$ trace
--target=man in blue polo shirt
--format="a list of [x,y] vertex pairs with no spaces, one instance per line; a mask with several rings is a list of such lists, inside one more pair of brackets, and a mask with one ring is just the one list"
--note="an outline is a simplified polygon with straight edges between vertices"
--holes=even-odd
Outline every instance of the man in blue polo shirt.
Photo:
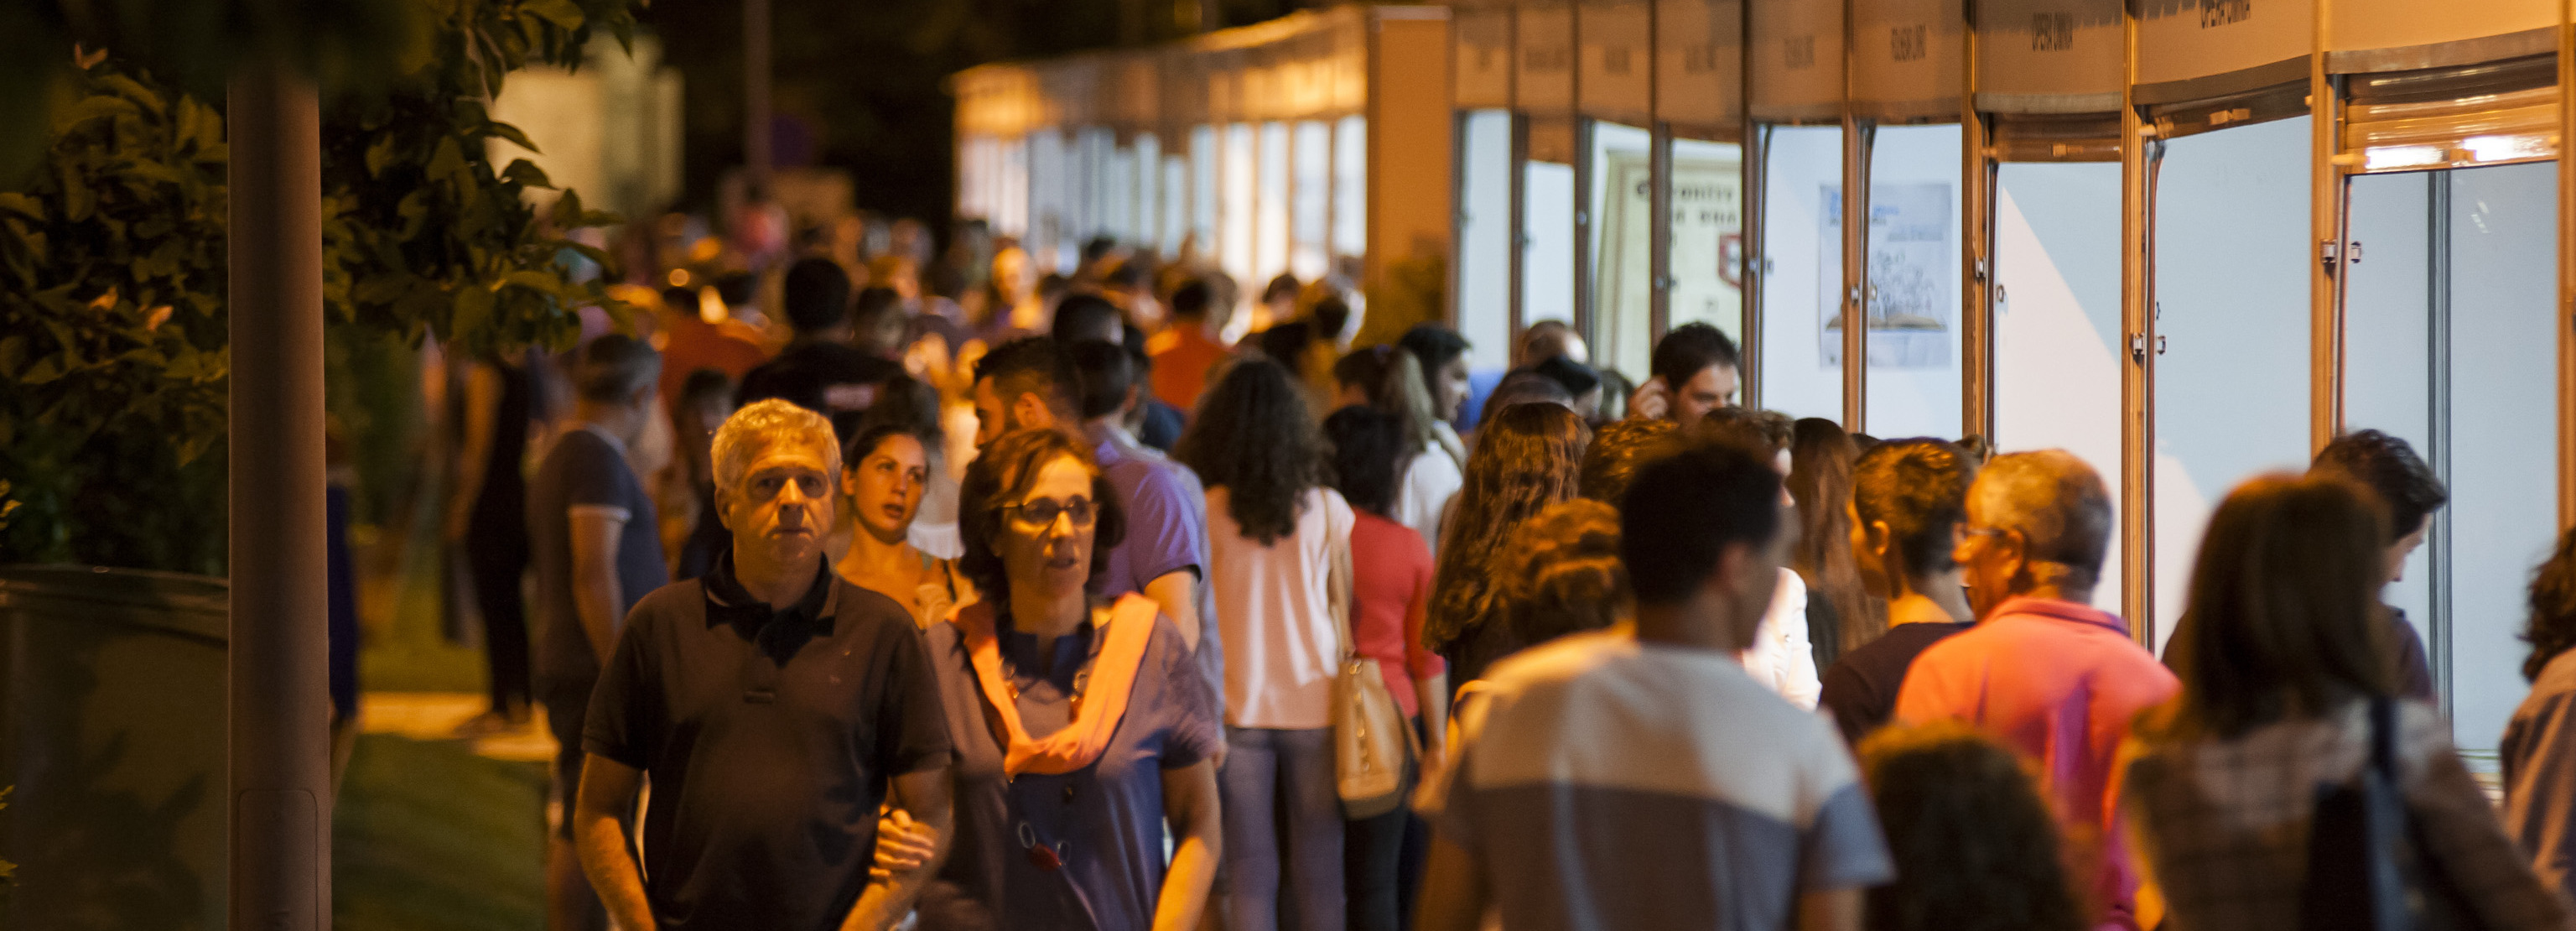
[[[706,577],[661,588],[637,604],[593,694],[582,742],[586,754],[574,824],[584,870],[622,929],[760,929],[877,931],[898,923],[934,870],[913,870],[870,880],[880,806],[890,802],[943,846],[951,821],[950,738],[922,643],[904,607],[832,575],[822,549],[835,515],[831,494],[840,459],[831,425],[817,413],[774,398],[747,406],[729,418],[713,439],[718,512],[733,541]],[[653,780],[640,869],[620,824],[647,772]]]

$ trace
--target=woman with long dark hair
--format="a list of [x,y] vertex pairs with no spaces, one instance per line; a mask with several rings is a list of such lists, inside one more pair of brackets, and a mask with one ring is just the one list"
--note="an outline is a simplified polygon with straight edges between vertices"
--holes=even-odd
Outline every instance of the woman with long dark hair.
[[2522,637],[2532,647],[2522,671],[2533,687],[2512,717],[2499,747],[2506,793],[2505,824],[2534,858],[2534,868],[2546,883],[2566,894],[2576,895],[2576,649],[2576,586],[2576,529],[2564,533],[2552,557],[2537,570],[2529,590],[2529,616]]
[[1820,418],[1804,418],[1794,422],[1788,488],[1797,508],[1801,532],[1790,565],[1809,591],[1806,616],[1817,669],[1829,668],[1841,653],[1864,645],[1884,629],[1884,619],[1863,590],[1848,545],[1853,466],[1859,452],[1836,422]]
[[1345,920],[1344,835],[1331,742],[1331,698],[1348,604],[1352,510],[1340,494],[1325,486],[1325,447],[1300,385],[1287,369],[1265,358],[1248,358],[1230,367],[1205,397],[1175,453],[1205,483],[1214,623],[1223,647],[1228,759],[1220,780],[1226,813],[1228,927],[1234,931],[1267,931],[1279,925],[1283,884],[1300,931],[1339,931]]
[[2376,617],[2387,517],[2371,491],[2339,477],[2270,475],[2252,479],[2231,492],[2211,517],[2195,566],[2183,615],[2165,655],[2183,685],[2181,696],[2141,717],[2120,800],[2167,901],[2171,926],[2194,930],[2300,927],[2317,786],[2352,784],[2370,763],[2375,731],[2386,728],[2425,874],[2458,895],[2446,897],[2471,913],[2467,927],[2562,929],[2568,920],[2565,904],[2535,877],[2449,741],[2450,726],[2434,708],[2395,697],[2384,626]]
[[[1398,463],[1408,455],[1399,418],[1364,403],[1337,409],[1323,424],[1332,446],[1335,486],[1354,509],[1356,520],[1351,533],[1352,573],[1351,648],[1357,657],[1373,661],[1400,710],[1423,737],[1421,767],[1434,770],[1441,764],[1449,694],[1443,661],[1420,643],[1430,601],[1434,558],[1419,534],[1390,517],[1398,493]],[[1415,819],[1408,805],[1399,805],[1380,815],[1348,822],[1346,878],[1350,923],[1354,931],[1393,931],[1400,926],[1419,865],[1404,863],[1405,836]]]
[[1523,403],[1500,410],[1479,433],[1477,446],[1469,459],[1464,483],[1438,552],[1434,584],[1435,598],[1425,630],[1426,644],[1449,660],[1452,682],[1463,683],[1480,677],[1487,664],[1524,646],[1491,609],[1500,576],[1498,558],[1517,526],[1548,507],[1577,497],[1583,457],[1591,431],[1570,408],[1554,403]]
[[1832,714],[1847,740],[1855,743],[1891,720],[1905,676],[1914,659],[1935,643],[1971,627],[1975,619],[1967,601],[1959,567],[1952,555],[1977,467],[1971,455],[1953,444],[1928,437],[1882,442],[1860,457],[1852,480],[1842,536],[1833,541],[1850,557],[1874,609],[1880,612],[1881,636],[1846,651],[1822,676],[1820,701]]
[[[1220,746],[1213,697],[1175,626],[1140,594],[1107,601],[1091,594],[1125,528],[1113,491],[1085,446],[1056,431],[1033,429],[1006,434],[986,446],[967,472],[960,499],[964,551],[957,568],[982,593],[926,632],[926,644],[956,753],[955,840],[918,904],[920,927],[929,931],[1195,927],[1222,852],[1215,762]],[[880,868],[919,868],[890,860],[881,841]]]
[[921,508],[932,474],[931,443],[904,425],[888,423],[862,429],[845,447],[840,478],[841,505],[851,513],[850,548],[834,563],[834,571],[852,584],[882,594],[904,606],[923,630],[946,617],[948,609],[970,593],[952,571],[952,563],[926,554],[909,539],[910,530]]

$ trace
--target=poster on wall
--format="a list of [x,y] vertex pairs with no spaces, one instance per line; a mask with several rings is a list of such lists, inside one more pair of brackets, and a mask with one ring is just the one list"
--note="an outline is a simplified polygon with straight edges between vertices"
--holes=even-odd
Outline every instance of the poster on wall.
[[[1951,365],[1950,336],[1953,311],[1945,286],[1953,265],[1949,240],[1953,186],[1943,182],[1872,185],[1867,254],[1867,348],[1871,369],[1939,369]],[[1820,357],[1825,367],[1840,367],[1842,347],[1841,271],[1837,263],[1819,262]],[[1842,210],[1839,185],[1822,186],[1819,256],[1840,255]]]
[[1595,275],[1595,309],[1601,321],[1595,327],[1594,363],[1616,369],[1636,379],[1648,350],[1651,308],[1651,164],[1648,152],[1613,149],[1602,153],[1600,160],[1603,224]]
[[[1733,339],[1741,339],[1742,291],[1737,257],[1741,249],[1740,160],[1678,157],[1673,160],[1669,326],[1702,321],[1716,326]],[[1648,153],[1612,150],[1602,159],[1605,196],[1595,300],[1604,325],[1596,327],[1595,361],[1618,369],[1633,378],[1641,378],[1650,353],[1651,249],[1651,169]]]
[[1673,281],[1669,302],[1669,324],[1676,327],[1689,322],[1709,322],[1738,342],[1742,341],[1742,240],[1741,160],[1676,157],[1673,161],[1671,253],[1670,271]]

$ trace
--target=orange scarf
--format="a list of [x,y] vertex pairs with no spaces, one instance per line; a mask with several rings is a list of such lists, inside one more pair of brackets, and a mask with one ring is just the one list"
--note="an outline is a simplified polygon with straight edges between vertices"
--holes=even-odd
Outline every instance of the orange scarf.
[[1031,738],[1023,726],[999,653],[994,608],[980,600],[953,608],[949,618],[960,628],[983,694],[1002,720],[1007,741],[1004,763],[1006,778],[1028,773],[1052,775],[1073,772],[1093,763],[1105,751],[1124,713],[1159,611],[1157,603],[1138,594],[1127,594],[1112,606],[1107,624],[1098,634],[1105,638],[1095,658],[1071,724],[1041,740]]

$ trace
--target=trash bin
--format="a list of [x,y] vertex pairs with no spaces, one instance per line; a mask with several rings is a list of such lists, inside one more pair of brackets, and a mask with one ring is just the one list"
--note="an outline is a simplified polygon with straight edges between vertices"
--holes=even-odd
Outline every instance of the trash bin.
[[227,584],[220,578],[134,570],[65,566],[0,566],[0,784],[17,786],[0,818],[0,858],[17,863],[17,882],[0,894],[0,927],[68,931],[96,929],[221,929],[225,923],[227,836],[226,686]]

